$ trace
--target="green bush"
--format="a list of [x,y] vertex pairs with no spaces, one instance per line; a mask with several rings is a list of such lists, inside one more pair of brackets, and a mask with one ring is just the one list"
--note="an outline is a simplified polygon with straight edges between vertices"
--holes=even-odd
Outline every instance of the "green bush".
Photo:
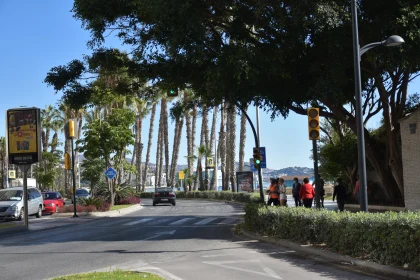
[[338,213],[333,211],[309,209],[301,207],[296,208],[282,207],[269,207],[259,204],[246,204],[245,209],[245,228],[251,231],[262,234],[304,243],[321,243],[338,252],[356,257],[369,259],[382,264],[400,266],[408,264],[410,269],[420,270],[420,214],[411,212],[366,213],[362,212],[354,213],[348,212]]
[[[254,202],[259,202],[259,197],[254,194],[246,193],[234,193],[230,191],[196,191],[188,192],[176,191],[176,198],[195,199],[207,199],[227,201],[234,201],[247,203]],[[140,198],[152,198],[154,193],[150,192],[144,192],[140,194]]]

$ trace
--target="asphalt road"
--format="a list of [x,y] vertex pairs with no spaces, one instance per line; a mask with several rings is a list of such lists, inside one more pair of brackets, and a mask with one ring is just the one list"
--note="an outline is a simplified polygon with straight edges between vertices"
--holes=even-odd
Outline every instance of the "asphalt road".
[[[144,199],[142,203],[144,207],[140,210],[125,216],[110,218],[68,219],[68,224],[55,228],[21,234],[0,239],[0,279],[44,279],[67,274],[95,271],[105,271],[117,268],[157,272],[164,275],[169,279],[182,280],[210,280],[239,279],[243,280],[272,279],[387,279],[359,271],[353,271],[347,266],[322,263],[293,251],[256,241],[237,238],[233,236],[231,230],[233,225],[241,221],[243,212],[242,208],[239,204],[189,200],[177,200],[177,206],[161,205],[153,208],[151,200]],[[36,223],[53,223],[52,218],[37,220]]]

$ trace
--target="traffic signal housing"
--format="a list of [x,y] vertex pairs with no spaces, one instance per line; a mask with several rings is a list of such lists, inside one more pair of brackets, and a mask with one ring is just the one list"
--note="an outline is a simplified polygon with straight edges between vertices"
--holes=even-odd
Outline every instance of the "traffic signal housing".
[[168,90],[167,96],[170,97],[177,97],[179,93],[178,94],[178,89],[172,89]]
[[262,159],[261,155],[260,150],[259,148],[253,148],[253,156],[255,169],[256,168],[258,169],[260,167]]
[[69,153],[65,153],[64,156],[64,161],[65,169],[67,170],[71,170],[71,162],[70,155]]
[[307,112],[308,118],[309,139],[310,140],[320,140],[320,129],[319,112],[319,108],[308,108]]

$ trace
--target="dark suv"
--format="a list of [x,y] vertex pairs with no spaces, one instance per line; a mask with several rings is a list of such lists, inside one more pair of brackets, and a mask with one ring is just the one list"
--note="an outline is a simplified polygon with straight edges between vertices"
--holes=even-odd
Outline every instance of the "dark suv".
[[176,197],[175,193],[172,188],[157,188],[155,194],[154,192],[153,201],[153,206],[155,206],[159,203],[169,203],[173,205],[174,207],[176,204]]

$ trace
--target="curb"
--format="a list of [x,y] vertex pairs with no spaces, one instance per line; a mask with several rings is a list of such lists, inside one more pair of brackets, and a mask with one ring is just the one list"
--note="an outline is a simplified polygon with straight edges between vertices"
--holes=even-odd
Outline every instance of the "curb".
[[[124,214],[128,214],[135,211],[139,210],[144,207],[140,204],[138,204],[118,210],[114,210],[105,212],[81,212],[83,213],[78,212],[77,214],[78,216],[97,217],[113,217]],[[54,217],[72,217],[74,213],[54,213]]]
[[[283,239],[278,239],[253,233],[243,229],[241,229],[241,233],[245,236],[249,238],[256,239],[263,242],[279,245],[283,247],[286,247],[295,251],[304,253],[308,255],[322,257],[317,259],[318,261],[322,261],[330,263],[335,263],[339,264],[346,263],[363,268],[371,269],[372,270],[390,275],[395,275],[405,277],[409,279],[420,279],[420,273],[400,269],[367,261],[361,260],[347,256],[341,255],[337,253],[329,251],[319,249],[312,247],[309,245],[303,245],[296,243]],[[232,231],[235,236],[237,234]]]

